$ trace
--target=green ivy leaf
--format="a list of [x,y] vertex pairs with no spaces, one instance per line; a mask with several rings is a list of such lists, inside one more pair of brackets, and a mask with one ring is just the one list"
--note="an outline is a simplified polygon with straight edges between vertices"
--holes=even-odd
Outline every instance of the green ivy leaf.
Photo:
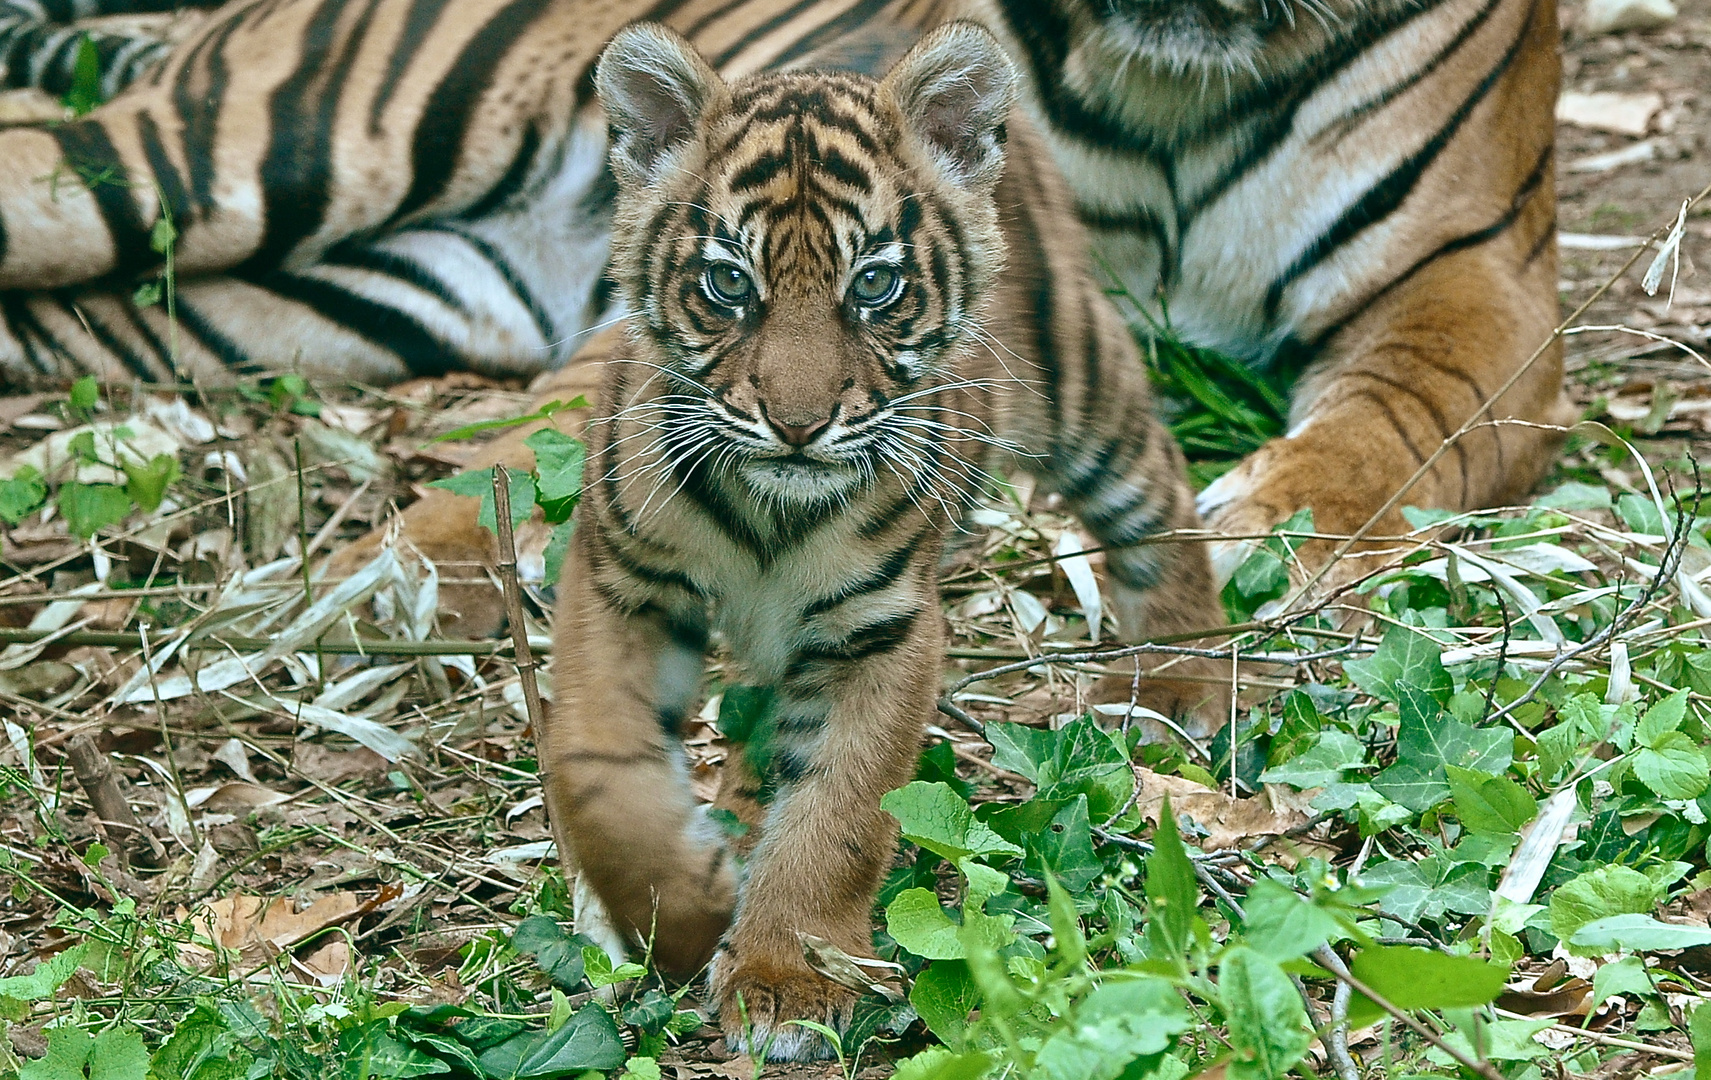
[[900,1063],[892,1080],[976,1080],[987,1075],[996,1063],[993,1054],[987,1051],[972,1051],[956,1053],[944,1047],[932,1047]]
[[1157,956],[1180,962],[1185,961],[1197,914],[1198,889],[1191,861],[1184,845],[1167,795],[1159,812],[1159,824],[1153,837],[1154,850],[1146,857],[1144,887],[1149,917],[1145,933]]
[[87,943],[79,943],[41,962],[30,974],[0,978],[0,998],[9,999],[16,1002],[31,1003],[49,998],[77,969],[84,961],[89,949]]
[[1655,737],[1635,752],[1632,764],[1635,776],[1661,798],[1682,800],[1698,798],[1711,784],[1711,770],[1699,746],[1687,734],[1671,730]]
[[444,1074],[452,1071],[446,1063],[391,1035],[384,1022],[372,1022],[348,1028],[338,1034],[337,1047],[344,1059],[341,1080],[407,1080],[414,1077]]
[[77,1027],[63,1026],[47,1031],[47,1051],[43,1058],[25,1063],[18,1075],[21,1080],[147,1080],[150,1059],[140,1034],[132,1029],[114,1026],[92,1036]]
[[1266,957],[1280,962],[1302,956],[1342,933],[1340,925],[1334,916],[1302,896],[1268,878],[1259,877],[1249,891],[1245,904],[1246,914],[1242,935],[1244,943]]
[[1663,736],[1677,731],[1686,716],[1688,691],[1681,690],[1669,695],[1647,710],[1637,723],[1634,734],[1637,741],[1644,746],[1655,747]]
[[972,935],[976,946],[995,950],[1009,944],[1015,937],[1009,916],[988,916],[971,906],[964,909],[962,927],[954,922],[940,904],[936,894],[924,888],[913,888],[901,892],[886,909],[887,932],[902,946],[918,956],[932,960],[965,959],[968,954],[968,944],[963,935],[964,928]]
[[1286,973],[1276,962],[1249,948],[1238,946],[1227,951],[1220,966],[1219,989],[1228,1026],[1228,1040],[1234,1052],[1226,1067],[1229,1080],[1280,1080],[1304,1057],[1312,1039],[1301,999]]
[[1611,865],[1594,869],[1578,876],[1557,888],[1550,898],[1550,927],[1552,935],[1564,941],[1570,940],[1578,930],[1590,923],[1613,915],[1649,913],[1659,898],[1659,889],[1646,875],[1625,866]]
[[595,945],[584,945],[581,950],[585,979],[597,989],[644,976],[647,969],[639,964],[627,962],[615,965],[602,949]]
[[[1441,662],[1442,646],[1419,629],[1392,625],[1371,658],[1344,663],[1345,670],[1362,689],[1380,699],[1401,706],[1407,701],[1410,709],[1425,719],[1424,713],[1429,712],[1434,716],[1437,710],[1421,705],[1422,698],[1440,707],[1447,702],[1453,689],[1451,678]],[[1409,714],[1406,710],[1403,714],[1405,721]]]
[[581,441],[551,428],[544,428],[529,435],[524,441],[534,451],[536,459],[537,499],[549,524],[556,524],[568,521],[580,497],[586,458],[586,449]]
[[243,1080],[254,1058],[230,1029],[223,1016],[209,1004],[199,1003],[174,1027],[171,1035],[151,1058],[148,1080]]
[[[1495,1000],[1508,978],[1509,966],[1469,956],[1453,956],[1434,949],[1403,946],[1370,946],[1358,952],[1350,962],[1351,972],[1361,981],[1392,1003],[1405,1010],[1438,1009],[1481,1006]],[[1379,1014],[1377,1004],[1370,1004],[1369,1014]]]
[[460,427],[436,437],[430,443],[465,440],[480,432],[523,425],[550,418],[558,412],[588,407],[589,403],[584,396],[579,395],[570,402],[555,400],[547,403],[534,413],[514,417],[481,421]]
[[73,66],[72,83],[60,101],[76,117],[82,117],[103,103],[101,91],[101,59],[94,40],[86,32],[80,36]]
[[94,376],[84,376],[73,382],[68,395],[68,403],[73,410],[85,413],[93,412],[99,404],[99,384]]
[[1311,742],[1298,754],[1284,762],[1266,769],[1259,778],[1264,783],[1283,783],[1302,789],[1325,787],[1342,780],[1344,772],[1364,765],[1366,755],[1366,747],[1352,735],[1338,730],[1328,730],[1314,735]]
[[1189,1019],[1179,993],[1164,978],[1115,978],[1101,985],[1077,1006],[1069,1022],[1059,1025],[1036,1055],[1034,1075],[1046,1080],[1115,1080],[1119,1077],[1148,1075],[1174,1043],[1177,1035],[1189,1028]]
[[11,525],[17,525],[27,516],[41,507],[46,501],[47,489],[40,472],[33,467],[25,465],[19,468],[10,479],[0,480],[0,519]]
[[1705,1002],[1694,1008],[1689,1018],[1689,1029],[1695,1069],[1695,1080],[1711,1080],[1711,1002]]
[[102,483],[86,484],[73,481],[65,483],[59,490],[56,503],[72,534],[81,538],[89,538],[101,529],[125,519],[134,505],[124,489],[115,485]]
[[930,1031],[948,1045],[954,1047],[962,1046],[968,1031],[970,1013],[980,1005],[980,994],[965,961],[960,959],[940,959],[932,962],[917,976],[909,994],[909,1001]]
[[591,1003],[572,1016],[564,1025],[554,1032],[525,1032],[481,1052],[477,1058],[486,1075],[504,1080],[530,1080],[537,1078],[558,1077],[583,1070],[608,1070],[623,1065],[627,1057],[617,1026],[607,1011],[597,1003]]
[[1477,833],[1514,834],[1537,816],[1537,803],[1520,784],[1505,776],[1491,776],[1485,773],[1452,765],[1445,765],[1446,776],[1457,815],[1466,828]]
[[[496,505],[494,497],[494,469],[488,468],[464,472],[432,482],[426,486],[449,491],[456,495],[479,498],[480,502],[477,520],[480,526],[497,533]],[[535,505],[537,490],[534,478],[524,470],[510,469],[509,474],[509,491],[513,529],[529,517]]]
[[1586,923],[1576,929],[1568,939],[1571,946],[1603,954],[1618,951],[1643,952],[1691,948],[1711,945],[1711,930],[1702,927],[1664,923],[1645,914],[1630,913],[1599,918]]
[[122,456],[120,463],[127,478],[125,493],[143,512],[152,513],[161,505],[167,487],[180,477],[180,468],[176,455],[158,454],[146,463],[133,461]]
[[880,806],[898,820],[904,838],[954,863],[972,855],[1023,855],[1022,848],[1004,839],[985,824],[975,819],[967,803],[945,784],[916,781],[884,795]]
[[584,980],[583,949],[594,944],[583,936],[567,934],[553,918],[537,915],[523,920],[513,933],[511,945],[519,952],[530,956],[557,986],[567,991],[575,991]]

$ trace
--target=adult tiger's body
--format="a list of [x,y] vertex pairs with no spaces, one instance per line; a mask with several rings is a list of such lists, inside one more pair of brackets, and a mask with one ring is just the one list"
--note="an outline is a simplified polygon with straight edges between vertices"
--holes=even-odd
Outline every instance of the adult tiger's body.
[[[159,262],[146,240],[163,194],[180,229],[180,365],[199,375],[285,365],[379,381],[461,367],[516,374],[561,365],[607,308],[601,286],[612,198],[590,75],[598,44],[631,19],[656,19],[685,34],[727,76],[783,66],[879,69],[923,28],[963,11],[997,32],[1025,73],[1023,98],[1068,177],[1103,261],[1136,300],[1186,338],[1253,362],[1302,365],[1287,436],[1267,445],[1201,496],[1213,524],[1238,532],[1262,531],[1307,506],[1325,531],[1354,530],[1528,357],[1556,319],[1551,153],[1557,68],[1554,0],[459,0],[234,0],[152,74],[87,119],[53,129],[0,131],[0,288],[39,290],[0,296],[0,374],[13,378],[70,368],[157,379],[169,373],[170,338],[161,311],[137,312],[111,277],[150,272]],[[1546,466],[1555,437],[1537,428],[1491,426],[1465,437],[1410,494],[1408,502],[1457,509],[1520,495]],[[448,495],[407,515],[405,527],[426,550],[451,558],[487,551],[489,542]],[[1490,412],[1545,424],[1565,419],[1559,352],[1552,348]],[[67,161],[96,176],[116,156],[131,186],[49,184]],[[528,460],[512,439],[487,455]],[[1218,561],[1228,571],[1241,549],[1230,545]]]
[[[1555,0],[970,0],[971,15],[995,29],[1027,73],[1023,94],[1073,187],[1101,263],[1140,306],[1188,340],[1257,364],[1282,363],[1305,368],[1292,397],[1288,430],[1201,493],[1210,525],[1234,534],[1262,532],[1308,506],[1320,531],[1348,533],[1362,526],[1431,454],[1516,373],[1557,322],[1553,144],[1559,70]],[[1493,425],[1463,438],[1408,495],[1408,503],[1456,510],[1523,496],[1548,465],[1559,436],[1538,428]],[[1560,350],[1553,346],[1491,409],[1488,418],[1567,423]],[[1232,543],[1217,561],[1227,575],[1244,548]],[[1393,511],[1378,531],[1407,528]]]
[[[830,1053],[821,1036],[788,1020],[846,1024],[857,994],[814,972],[803,959],[803,933],[857,955],[870,954],[872,897],[890,863],[897,828],[878,800],[910,779],[940,684],[944,642],[937,588],[940,552],[995,447],[1057,487],[1105,548],[1113,605],[1127,633],[1201,629],[1219,619],[1205,551],[1197,545],[1145,543],[1158,532],[1197,524],[1179,450],[1153,414],[1135,343],[1089,273],[1060,179],[1047,167],[1026,121],[1009,124],[1014,72],[996,40],[974,24],[953,22],[927,35],[881,83],[854,75],[760,75],[726,86],[680,37],[646,25],[621,32],[599,63],[598,85],[612,122],[618,199],[612,273],[632,313],[606,365],[600,407],[589,427],[589,474],[554,616],[556,700],[540,735],[541,774],[556,835],[620,926],[667,970],[690,974],[713,960],[711,984],[729,1044],[787,1059]],[[745,824],[746,874],[693,803],[675,736],[697,706],[710,633],[727,647],[724,682],[768,691],[772,718],[726,766],[719,800]],[[1142,683],[1144,704],[1178,714],[1209,694],[1204,686]],[[1225,719],[1218,704],[1185,716],[1189,729],[1205,735]]]

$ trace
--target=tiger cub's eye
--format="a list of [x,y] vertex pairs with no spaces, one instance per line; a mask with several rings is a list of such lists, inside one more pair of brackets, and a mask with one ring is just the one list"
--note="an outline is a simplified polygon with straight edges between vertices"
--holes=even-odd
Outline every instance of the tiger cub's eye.
[[875,265],[867,268],[856,274],[850,289],[853,299],[864,306],[877,307],[890,303],[901,292],[902,278],[895,268],[883,265]]
[[749,299],[753,291],[753,285],[747,273],[735,264],[719,263],[708,268],[704,276],[705,288],[717,302],[730,306],[740,306]]

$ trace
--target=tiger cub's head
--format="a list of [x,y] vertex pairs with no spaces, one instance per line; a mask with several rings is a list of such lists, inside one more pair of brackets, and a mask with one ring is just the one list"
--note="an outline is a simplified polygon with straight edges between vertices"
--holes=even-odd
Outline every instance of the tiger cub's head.
[[634,25],[615,37],[599,60],[596,82],[611,130],[611,163],[620,188],[611,268],[631,313],[639,358],[662,369],[654,379],[670,391],[660,434],[734,474],[757,494],[783,503],[845,498],[921,431],[910,406],[956,378],[956,361],[978,329],[983,302],[1005,254],[992,192],[1003,169],[1004,124],[1014,99],[1014,70],[996,40],[974,24],[954,22],[925,37],[882,81],[846,74],[772,74],[726,84],[683,38],[659,26]]

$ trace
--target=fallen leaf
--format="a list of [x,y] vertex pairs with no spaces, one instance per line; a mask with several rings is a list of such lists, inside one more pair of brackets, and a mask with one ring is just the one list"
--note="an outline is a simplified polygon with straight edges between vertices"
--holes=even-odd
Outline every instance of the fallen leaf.
[[[233,894],[201,904],[192,912],[179,908],[176,916],[221,949],[238,953],[242,967],[253,969],[322,931],[373,910],[378,898],[363,901],[350,892],[323,893],[312,905],[300,911],[290,899]],[[180,946],[180,960],[188,967],[204,969],[212,965],[216,958],[214,951],[200,944],[188,943]]]
[[1207,833],[1198,843],[1206,851],[1240,847],[1253,839],[1279,835],[1309,819],[1301,810],[1278,806],[1266,792],[1242,800],[1181,777],[1161,775],[1146,769],[1137,769],[1141,791],[1137,804],[1144,817],[1156,823],[1162,802],[1168,794],[1176,815],[1190,819]]
[[1618,92],[1614,91],[1582,92],[1569,91],[1561,94],[1558,101],[1556,116],[1559,122],[1583,128],[1637,137],[1646,134],[1653,119],[1663,107],[1663,97],[1655,92]]

